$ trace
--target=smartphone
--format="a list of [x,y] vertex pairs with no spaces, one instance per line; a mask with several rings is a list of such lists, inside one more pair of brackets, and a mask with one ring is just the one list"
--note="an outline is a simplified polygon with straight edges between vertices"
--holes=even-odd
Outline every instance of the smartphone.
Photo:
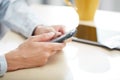
[[74,29],[72,30],[67,33],[66,33],[63,35],[59,37],[52,40],[51,42],[56,42],[60,43],[65,42],[63,41],[71,37],[76,33],[76,29]]

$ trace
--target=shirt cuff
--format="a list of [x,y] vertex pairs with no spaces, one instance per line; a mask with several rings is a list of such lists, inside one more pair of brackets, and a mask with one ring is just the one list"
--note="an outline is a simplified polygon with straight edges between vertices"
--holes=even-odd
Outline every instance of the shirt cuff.
[[5,57],[5,55],[0,55],[0,76],[2,76],[6,73],[7,69],[7,63]]

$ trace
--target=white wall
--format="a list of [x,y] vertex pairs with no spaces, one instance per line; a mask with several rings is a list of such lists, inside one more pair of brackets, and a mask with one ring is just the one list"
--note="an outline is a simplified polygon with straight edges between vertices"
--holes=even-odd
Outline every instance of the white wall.
[[64,5],[64,0],[47,0],[47,3],[53,5]]
[[[116,11],[120,11],[120,0],[100,0],[99,10],[100,9],[105,10]],[[64,0],[26,0],[30,3],[39,3],[44,4],[57,5],[65,5]],[[70,0],[73,1],[75,0]]]
[[100,5],[99,9],[105,10],[116,11],[120,11],[120,0],[100,0]]

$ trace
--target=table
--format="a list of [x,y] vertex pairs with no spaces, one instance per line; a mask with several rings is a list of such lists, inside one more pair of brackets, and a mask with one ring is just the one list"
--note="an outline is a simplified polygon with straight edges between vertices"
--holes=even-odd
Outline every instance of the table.
[[[66,47],[61,52],[54,56],[50,58],[49,62],[44,66],[41,67],[28,69],[20,70],[12,72],[7,72],[4,77],[0,78],[0,80],[120,80],[120,75],[119,77],[120,71],[120,51],[116,50],[109,50],[101,47],[85,44],[83,43],[71,42],[66,45]],[[63,24],[65,25],[67,30],[66,31],[71,29],[77,26],[79,23],[78,17],[74,9],[70,7],[62,6],[57,6],[39,5],[33,5],[31,8],[34,10],[35,14],[38,14],[41,20],[41,24],[42,23],[46,25],[59,24]],[[82,22],[80,23],[92,25],[94,24],[98,26],[99,27],[104,28],[109,27],[109,29],[111,29],[120,30],[119,28],[120,24],[119,22],[120,17],[120,13],[104,11],[100,11],[98,10],[95,17],[95,22]],[[0,43],[2,46],[0,52],[1,53],[3,53],[13,49],[17,47],[21,43],[25,40],[23,37],[11,31],[8,31],[4,37],[0,42]],[[118,26],[113,26],[116,25]]]

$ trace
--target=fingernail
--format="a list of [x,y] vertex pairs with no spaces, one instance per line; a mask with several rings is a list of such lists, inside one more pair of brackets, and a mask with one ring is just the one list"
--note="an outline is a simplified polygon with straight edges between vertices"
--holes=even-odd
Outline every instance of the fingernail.
[[62,33],[61,32],[57,32],[58,35],[62,35]]

